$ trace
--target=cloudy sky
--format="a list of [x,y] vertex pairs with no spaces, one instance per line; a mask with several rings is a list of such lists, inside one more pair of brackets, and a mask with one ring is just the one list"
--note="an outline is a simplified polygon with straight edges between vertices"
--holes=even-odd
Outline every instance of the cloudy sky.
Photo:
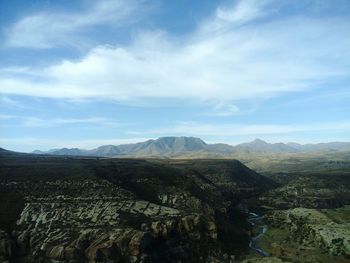
[[222,142],[234,144],[260,138],[272,142],[302,142],[350,141],[350,0],[284,0],[252,0],[230,1],[196,0],[104,0],[98,1],[0,0],[0,147],[21,151],[67,147],[91,148],[105,144],[117,144],[141,141],[162,136],[197,136],[208,142]]

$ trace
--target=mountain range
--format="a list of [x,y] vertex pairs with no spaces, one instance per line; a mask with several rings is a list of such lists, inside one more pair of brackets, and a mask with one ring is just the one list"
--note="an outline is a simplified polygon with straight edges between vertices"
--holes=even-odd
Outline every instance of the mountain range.
[[120,157],[189,157],[193,156],[206,157],[219,157],[232,156],[242,154],[267,154],[290,153],[305,152],[328,151],[350,151],[350,142],[336,142],[312,144],[284,143],[269,143],[259,139],[246,143],[239,144],[235,146],[221,143],[215,144],[208,144],[199,138],[191,137],[162,137],[157,139],[132,144],[112,145],[104,145],[91,150],[87,150],[76,148],[68,148],[54,149],[47,151],[36,150],[31,153],[38,154],[63,155],[76,156]]

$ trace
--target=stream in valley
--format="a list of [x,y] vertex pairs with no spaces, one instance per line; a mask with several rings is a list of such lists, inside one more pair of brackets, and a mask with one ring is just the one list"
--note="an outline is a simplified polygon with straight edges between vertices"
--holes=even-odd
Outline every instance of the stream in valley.
[[260,248],[257,244],[257,241],[266,233],[268,229],[267,225],[264,224],[263,220],[264,216],[261,216],[257,214],[250,212],[248,214],[248,222],[252,225],[253,229],[253,233],[257,233],[252,237],[250,242],[249,245],[250,248],[255,251],[259,254],[263,256],[269,256],[269,253]]
[[250,211],[247,206],[244,202],[237,204],[236,208],[247,215],[248,217],[248,221],[251,225],[253,228],[253,232],[254,236],[252,236],[249,245],[249,247],[257,253],[262,256],[269,256],[269,253],[265,251],[257,245],[258,240],[267,232],[268,228],[268,227],[264,222],[264,217],[263,215],[259,215]]

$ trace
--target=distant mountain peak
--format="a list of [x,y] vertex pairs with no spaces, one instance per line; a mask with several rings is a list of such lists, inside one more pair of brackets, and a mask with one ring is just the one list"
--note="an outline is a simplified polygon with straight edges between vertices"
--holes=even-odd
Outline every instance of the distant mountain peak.
[[153,141],[169,141],[169,142],[178,140],[179,141],[185,141],[200,142],[204,144],[206,144],[203,140],[197,137],[185,136],[178,136],[180,137],[174,136],[166,136],[164,137],[160,137]]
[[257,138],[251,142],[247,143],[238,144],[235,148],[238,152],[247,153],[273,153],[292,152],[297,152],[298,150],[286,144],[280,143],[268,143],[262,140]]
[[37,150],[35,150],[30,153],[37,154],[44,154],[47,152],[39,150],[35,149]]
[[265,144],[269,144],[267,142],[258,138],[257,138],[250,143],[253,143]]

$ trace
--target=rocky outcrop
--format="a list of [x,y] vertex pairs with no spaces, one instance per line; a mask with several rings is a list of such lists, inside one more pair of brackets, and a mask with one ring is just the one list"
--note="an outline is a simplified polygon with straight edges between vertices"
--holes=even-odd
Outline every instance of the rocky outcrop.
[[240,198],[247,194],[253,194],[267,189],[270,181],[249,169],[237,161],[206,161],[173,163],[166,161],[72,159],[57,157],[44,158],[15,161],[9,160],[0,177],[0,191],[5,190],[10,193],[21,193],[24,202],[20,207],[20,213],[14,213],[15,220],[8,223],[13,227],[11,235],[1,232],[0,239],[0,254],[4,260],[13,258],[26,262],[68,262],[72,263],[91,262],[232,262],[234,255],[243,252],[249,241],[249,225],[239,211],[233,211]]
[[41,259],[47,259],[66,262],[74,260],[81,263],[85,260],[104,262],[110,261],[117,262],[123,261],[128,262],[146,262],[146,258],[159,257],[154,249],[156,244],[160,240],[170,245],[167,249],[171,248],[170,243],[178,240],[179,244],[191,241],[208,242],[217,240],[217,228],[214,219],[202,214],[195,213],[182,216],[178,209],[159,205],[144,201],[139,201],[115,196],[104,200],[86,197],[77,200],[62,197],[50,199],[34,199],[27,203],[17,223],[19,229],[15,233],[13,241],[6,232],[1,232],[1,243],[0,252],[4,259],[20,255],[26,258],[29,262]]
[[[270,225],[274,227],[287,228],[290,233],[290,239],[304,246],[315,247],[319,248],[331,255],[338,256],[350,256],[350,222],[337,223],[332,220],[322,212],[314,209],[296,208],[295,209],[280,211],[274,211],[267,216]],[[272,254],[279,256],[283,255],[283,248],[277,244],[273,244],[272,249]]]

